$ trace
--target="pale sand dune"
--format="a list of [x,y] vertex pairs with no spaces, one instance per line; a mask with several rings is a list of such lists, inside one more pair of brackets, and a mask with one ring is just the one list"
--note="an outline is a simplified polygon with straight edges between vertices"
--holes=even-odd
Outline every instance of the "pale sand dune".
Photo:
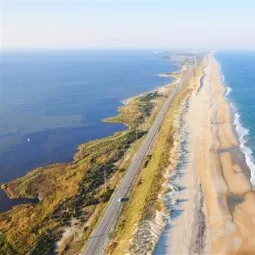
[[173,212],[171,214],[170,226],[167,227],[163,237],[164,240],[156,250],[155,255],[167,254],[181,255],[188,254],[197,254],[203,249],[204,243],[204,228],[203,201],[201,191],[197,174],[195,170],[198,163],[195,157],[197,152],[196,142],[193,142],[199,138],[199,130],[194,125],[200,124],[193,121],[195,115],[203,116],[202,112],[198,113],[201,109],[201,104],[193,100],[197,97],[195,91],[200,87],[198,83],[195,89],[194,87],[194,93],[191,97],[190,102],[190,107],[187,108],[187,112],[184,120],[185,128],[188,132],[188,136],[185,147],[186,152],[184,162],[177,170],[176,179],[172,181],[174,186],[179,188],[179,191],[175,192],[173,200],[178,201]]
[[[192,95],[186,119],[187,128],[189,139],[187,148],[189,152],[183,169],[184,175],[179,179],[179,183],[186,189],[178,194],[176,198],[187,200],[180,205],[182,211],[179,216],[172,220],[171,226],[167,234],[167,243],[164,254],[255,254],[255,194],[249,181],[249,170],[241,153],[238,146],[238,142],[233,131],[232,120],[229,106],[224,97],[225,88],[222,86],[218,64],[212,56],[209,56],[205,70],[205,77],[199,93]],[[202,194],[198,185],[201,184]]]

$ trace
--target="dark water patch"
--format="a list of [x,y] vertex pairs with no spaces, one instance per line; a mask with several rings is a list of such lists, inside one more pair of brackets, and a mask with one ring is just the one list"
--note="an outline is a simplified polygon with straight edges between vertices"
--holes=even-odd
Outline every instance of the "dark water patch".
[[231,213],[233,213],[235,209],[235,208],[238,204],[243,203],[245,198],[244,195],[236,194],[235,194],[231,192],[230,192],[227,197],[228,206]]
[[21,176],[30,170],[34,169],[34,168],[51,164],[58,162],[65,163],[72,161],[74,155],[77,150],[77,146],[82,140],[82,143],[112,135],[115,131],[122,131],[128,128],[121,124],[104,123],[96,127],[92,124],[90,127],[64,128],[56,128],[30,134],[22,138],[22,142],[14,145],[6,152],[0,152],[0,166],[2,166],[0,173],[0,183],[4,183]]
[[0,190],[0,213],[10,210],[15,206],[22,204],[35,204],[40,202],[39,198],[34,198],[32,199],[28,198],[10,199],[3,190]]

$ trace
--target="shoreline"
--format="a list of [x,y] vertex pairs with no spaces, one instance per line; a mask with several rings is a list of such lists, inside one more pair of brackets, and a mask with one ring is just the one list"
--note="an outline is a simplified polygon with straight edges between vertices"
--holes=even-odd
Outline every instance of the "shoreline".
[[[235,130],[234,120],[235,116],[232,112],[230,103],[225,94],[229,92],[221,79],[220,66],[216,59],[210,55],[209,60],[209,65],[207,69],[207,77],[204,85],[204,95],[208,94],[211,98],[211,105],[208,105],[208,118],[211,119],[211,124],[207,119],[202,119],[204,125],[204,141],[197,141],[201,145],[204,151],[199,150],[204,159],[199,165],[198,169],[198,173],[205,199],[205,211],[207,227],[206,240],[206,246],[205,250],[214,254],[220,252],[222,254],[243,252],[247,250],[254,251],[255,247],[252,243],[252,239],[247,241],[248,236],[253,227],[251,222],[253,217],[250,210],[255,207],[255,201],[253,201],[254,194],[250,180],[251,170],[246,163],[245,156],[240,147],[241,145],[238,134]],[[207,172],[203,172],[206,164]]]
[[[208,240],[208,250],[214,253],[220,252],[223,254],[232,253],[255,252],[254,238],[249,237],[249,233],[254,233],[254,216],[251,211],[255,208],[255,194],[250,179],[252,169],[247,165],[245,155],[241,149],[242,144],[240,140],[240,136],[237,136],[238,132],[235,125],[236,115],[232,116],[231,103],[227,100],[224,92],[226,87],[221,78],[221,70],[218,62],[213,56],[210,61],[211,68],[211,79],[214,79],[213,87],[211,87],[212,95],[214,99],[213,104],[212,120],[215,121],[215,126],[212,132],[213,141],[212,146],[216,151],[216,155],[211,156],[215,164],[211,166],[211,171],[220,171],[217,178],[213,182],[215,195],[221,200],[221,203],[215,201],[212,195],[208,195],[210,188],[206,187],[204,182],[203,188],[207,196],[206,203],[206,207],[211,213],[207,211],[208,231],[207,242]],[[213,83],[209,80],[208,86]],[[212,211],[214,211],[214,215],[212,215]]]
[[241,154],[243,154],[244,159],[246,163],[246,170],[245,172],[250,181],[252,186],[254,190],[255,188],[255,163],[252,150],[247,146],[246,145],[248,141],[245,137],[249,134],[249,129],[245,128],[241,122],[240,118],[240,114],[238,108],[236,107],[234,101],[229,98],[230,94],[231,96],[232,88],[228,86],[225,82],[225,77],[221,69],[221,67],[219,62],[216,58],[216,61],[219,67],[219,69],[221,76],[221,80],[222,84],[225,89],[225,91],[224,96],[229,106],[229,109],[232,119],[233,132],[237,138],[239,142],[239,150]]
[[[157,76],[167,78],[171,78],[173,79],[169,82],[163,85],[155,87],[154,89],[148,91],[142,92],[137,95],[132,96],[128,98],[124,99],[120,101],[122,105],[126,106],[127,105],[133,100],[137,98],[145,95],[146,94],[159,91],[166,88],[167,87],[172,85],[178,78],[174,77],[176,76],[169,75],[168,77],[160,76],[164,74],[160,74]],[[175,71],[175,73],[179,73],[183,70],[181,69],[177,71]],[[120,105],[118,108],[121,107]]]
[[186,155],[180,163],[179,176],[172,181],[178,188],[173,191],[172,201],[175,201],[173,208],[170,207],[171,214],[168,226],[162,234],[155,254],[187,254],[191,251],[195,254],[227,254],[247,252],[255,252],[255,204],[255,194],[250,181],[252,173],[247,164],[245,155],[241,149],[242,143],[235,126],[236,114],[231,113],[231,104],[227,97],[230,92],[221,79],[219,65],[213,56],[208,56],[208,62],[204,70],[204,79],[199,81],[199,90],[191,96],[190,103],[185,119],[187,138]]
[[221,77],[221,84],[224,89],[224,91],[223,96],[227,104],[229,109],[228,109],[230,116],[233,135],[234,135],[238,142],[238,146],[230,152],[236,155],[232,157],[237,160],[240,165],[241,165],[245,175],[250,181],[252,174],[252,170],[247,163],[246,156],[245,152],[242,150],[242,146],[247,142],[243,138],[243,134],[242,134],[238,131],[239,127],[242,129],[244,129],[241,124],[237,119],[240,115],[239,116],[238,110],[234,105],[234,104],[228,96],[229,96],[232,90],[232,89],[225,84],[225,77],[222,72],[221,70],[221,66],[217,59],[215,57],[215,61],[218,67]]
[[246,145],[247,141],[245,138],[245,137],[249,132],[249,130],[243,127],[241,122],[240,119],[240,115],[237,110],[234,116],[234,120],[235,130],[238,135],[240,149],[244,155],[246,162],[250,170],[250,181],[253,187],[254,190],[255,188],[255,165],[254,161],[253,154],[252,150],[247,146]]
[[244,127],[243,126],[240,120],[240,115],[238,110],[234,105],[234,103],[230,101],[230,110],[232,114],[233,126],[233,131],[236,135],[238,139],[239,143],[239,147],[240,153],[242,153],[248,169],[250,170],[248,171],[247,172],[247,176],[249,179],[254,190],[255,188],[255,168],[254,159],[252,155],[253,153],[251,149],[247,146],[246,145],[247,141],[245,138],[246,134],[247,136],[249,132],[249,130]]
[[157,76],[165,78],[171,78],[172,80],[163,85],[156,87],[153,89],[149,91],[142,92],[137,95],[121,100],[121,103],[124,105],[128,105],[129,102],[137,98],[138,97],[143,96],[143,95],[151,92],[155,92],[159,90],[163,89],[175,83],[187,69],[188,68],[184,65],[186,64],[180,64],[179,65],[178,60],[170,58],[170,59],[173,63],[175,65],[179,68],[175,71],[171,72],[167,72],[159,73]]

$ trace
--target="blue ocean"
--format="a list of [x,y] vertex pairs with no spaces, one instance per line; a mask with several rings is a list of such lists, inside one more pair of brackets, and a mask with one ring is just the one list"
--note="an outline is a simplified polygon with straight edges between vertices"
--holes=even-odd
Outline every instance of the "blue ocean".
[[232,106],[234,113],[234,124],[239,137],[240,145],[241,149],[245,155],[247,163],[251,170],[251,181],[255,187],[255,164],[254,160],[255,146],[255,52],[247,51],[226,51],[216,53],[216,57],[221,66],[222,76],[224,82],[227,89],[226,95]]
[[125,125],[105,123],[101,120],[116,114],[122,100],[168,83],[170,79],[159,77],[159,73],[175,71],[180,68],[169,60],[163,59],[162,55],[147,51],[130,50],[122,51],[111,51],[96,50],[92,51],[70,51],[16,52],[7,52],[1,53],[0,117],[0,183],[6,182],[23,175],[33,168],[59,162],[67,162],[71,161],[78,145],[87,141],[108,136],[117,131],[126,129]]

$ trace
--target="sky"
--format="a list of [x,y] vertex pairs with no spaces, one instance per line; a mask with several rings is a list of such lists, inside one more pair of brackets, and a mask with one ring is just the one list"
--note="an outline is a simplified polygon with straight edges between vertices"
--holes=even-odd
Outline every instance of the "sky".
[[72,49],[95,48],[143,48],[206,49],[255,49],[255,0],[137,0],[121,0],[115,1],[103,0],[1,0],[1,17],[0,48],[5,49]]

